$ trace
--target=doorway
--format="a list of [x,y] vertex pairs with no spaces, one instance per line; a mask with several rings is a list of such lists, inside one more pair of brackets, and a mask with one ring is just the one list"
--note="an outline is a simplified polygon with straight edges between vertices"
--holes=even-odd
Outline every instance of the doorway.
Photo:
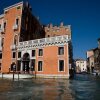
[[29,72],[30,66],[29,68],[30,63],[29,65],[30,61],[30,57],[29,53],[25,53],[23,56],[22,60],[23,66],[23,71],[28,72]]

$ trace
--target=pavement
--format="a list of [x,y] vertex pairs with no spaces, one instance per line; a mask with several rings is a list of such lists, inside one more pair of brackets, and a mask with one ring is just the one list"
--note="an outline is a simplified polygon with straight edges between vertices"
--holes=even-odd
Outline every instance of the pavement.
[[19,79],[17,78],[22,79],[29,78],[33,78],[35,76],[32,74],[14,74],[12,73],[8,74],[4,74],[0,73],[0,78],[3,78],[14,79],[12,78]]

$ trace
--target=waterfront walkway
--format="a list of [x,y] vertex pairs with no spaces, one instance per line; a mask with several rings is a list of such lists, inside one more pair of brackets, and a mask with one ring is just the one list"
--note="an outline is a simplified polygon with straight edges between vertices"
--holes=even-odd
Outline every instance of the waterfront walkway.
[[33,78],[35,76],[32,74],[21,74],[17,73],[19,74],[13,73],[15,74],[11,73],[9,74],[5,73],[7,74],[3,73],[5,74],[0,73],[0,78],[4,78],[13,79],[13,78],[16,79],[20,79],[29,78]]

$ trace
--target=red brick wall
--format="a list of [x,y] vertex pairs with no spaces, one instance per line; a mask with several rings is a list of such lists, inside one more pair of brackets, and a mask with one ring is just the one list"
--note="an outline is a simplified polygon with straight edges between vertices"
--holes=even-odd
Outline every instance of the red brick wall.
[[15,7],[9,9],[8,10],[4,17],[4,21],[6,21],[7,22],[6,27],[5,33],[4,44],[3,50],[2,61],[2,72],[8,72],[9,70],[9,68],[12,62],[12,49],[11,51],[10,47],[13,43],[13,41],[14,35],[20,33],[20,27],[16,32],[13,30],[13,26],[15,23],[16,18],[19,17],[21,20],[21,15],[22,11],[21,10],[23,9],[18,9]]
[[[48,46],[43,48],[43,57],[38,57],[38,50],[37,48],[37,53],[36,60],[37,58],[36,63],[36,68],[37,74],[68,74],[69,73],[68,62],[68,45],[66,46],[65,44],[64,49],[64,55],[60,56],[58,54],[58,46]],[[58,72],[58,63],[59,59],[64,60],[65,60],[65,71],[63,72]],[[38,69],[37,70],[38,66],[38,61],[43,61],[43,72],[39,72],[37,71]]]

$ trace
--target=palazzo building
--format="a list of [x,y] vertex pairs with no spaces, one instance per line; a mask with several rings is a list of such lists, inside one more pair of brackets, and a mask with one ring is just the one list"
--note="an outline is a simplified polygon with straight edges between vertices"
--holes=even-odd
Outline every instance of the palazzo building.
[[93,73],[95,72],[100,73],[100,37],[98,40],[98,47],[94,48],[95,49],[88,50],[86,54],[87,54],[87,66],[88,72]]
[[76,73],[80,73],[87,72],[87,65],[86,60],[85,60],[81,58],[80,59],[76,59],[75,62],[75,68],[76,66],[75,70],[76,68]]
[[[50,77],[50,78],[54,77],[69,78],[69,69],[73,68],[72,67],[72,50],[71,33],[71,29],[70,25],[64,26],[62,22],[59,27],[57,26],[53,26],[52,24],[45,26],[40,24],[36,17],[32,15],[32,9],[28,2],[27,3],[21,2],[16,4],[15,4],[4,9],[4,14],[1,14],[0,17],[0,72],[4,73],[9,72],[9,73],[13,71],[14,70],[17,72],[24,73],[29,73],[34,74],[39,77]],[[12,67],[15,65],[16,65],[15,69]]]

